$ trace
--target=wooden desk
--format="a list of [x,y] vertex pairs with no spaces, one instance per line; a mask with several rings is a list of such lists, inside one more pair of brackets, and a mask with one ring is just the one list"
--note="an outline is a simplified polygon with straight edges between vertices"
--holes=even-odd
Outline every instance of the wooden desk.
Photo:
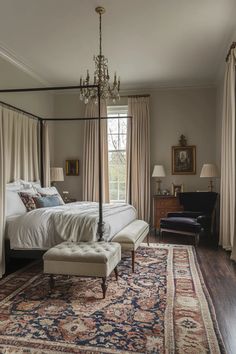
[[158,231],[160,227],[160,219],[166,217],[167,217],[168,212],[181,211],[183,210],[183,208],[179,203],[179,198],[174,196],[154,195],[153,198],[153,226],[155,230],[155,234],[157,229]]

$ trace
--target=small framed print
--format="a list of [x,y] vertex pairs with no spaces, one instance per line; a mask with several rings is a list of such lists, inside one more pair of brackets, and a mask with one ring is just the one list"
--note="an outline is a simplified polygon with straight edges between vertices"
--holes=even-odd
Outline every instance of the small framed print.
[[79,174],[79,160],[66,160],[66,175],[69,176],[78,176]]
[[196,146],[172,146],[172,174],[175,175],[187,175],[196,174]]
[[178,194],[179,193],[184,191],[184,187],[183,184],[177,185],[176,186],[173,182],[172,184],[172,195],[174,195],[176,197]]

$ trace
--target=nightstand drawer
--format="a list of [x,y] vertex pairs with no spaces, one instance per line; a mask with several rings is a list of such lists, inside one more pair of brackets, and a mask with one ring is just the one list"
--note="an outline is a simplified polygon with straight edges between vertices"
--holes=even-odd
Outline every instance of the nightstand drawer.
[[179,200],[175,197],[171,198],[165,199],[160,199],[158,202],[158,207],[161,208],[170,208],[179,207]]
[[165,217],[166,217],[167,213],[166,209],[157,209],[156,212],[156,216],[160,218]]

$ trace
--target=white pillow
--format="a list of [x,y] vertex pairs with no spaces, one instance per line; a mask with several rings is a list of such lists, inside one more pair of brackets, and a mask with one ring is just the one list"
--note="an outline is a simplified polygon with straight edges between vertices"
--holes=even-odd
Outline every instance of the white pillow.
[[6,184],[6,190],[17,191],[21,190],[22,188],[23,190],[23,185],[21,184],[21,180],[19,180]]
[[44,188],[35,188],[36,190],[39,194],[48,196],[49,195],[58,195],[59,198],[61,202],[61,204],[65,204],[58,191],[56,188],[57,187],[48,187]]
[[37,190],[33,188],[25,188],[27,189],[22,189],[18,192],[26,193],[32,195],[37,195]]
[[18,191],[10,190],[7,189],[6,192],[6,217],[14,215],[21,215],[26,213],[27,212],[26,208],[19,195],[18,196]]
[[28,181],[20,180],[20,182],[24,189],[33,188],[41,188],[41,184],[40,180],[34,181]]

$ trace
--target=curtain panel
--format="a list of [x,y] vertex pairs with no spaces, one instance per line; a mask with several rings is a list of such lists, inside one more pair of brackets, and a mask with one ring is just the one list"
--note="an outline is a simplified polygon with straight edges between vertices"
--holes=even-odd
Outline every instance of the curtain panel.
[[0,105],[0,277],[4,274],[5,270],[4,251],[4,240],[5,218],[5,193],[6,183],[13,181],[17,179],[22,179],[31,181],[39,179],[39,162],[38,139],[38,121],[23,114]]
[[51,186],[50,173],[50,156],[49,137],[49,127],[47,123],[45,122],[44,121],[42,126],[43,132],[43,137],[42,141],[43,147],[43,173],[44,183],[44,187],[49,187]]
[[[99,166],[98,162],[99,157],[98,152],[98,141],[99,125],[98,120],[90,120],[86,121],[85,120],[84,131],[83,164],[83,200],[90,201],[99,201]],[[109,202],[109,185],[108,162],[108,147],[107,124],[107,120],[103,119],[101,122],[101,149],[102,171],[103,202]],[[86,106],[85,111],[85,117],[98,117],[98,105],[94,101],[90,101]],[[101,117],[107,117],[107,107],[105,101],[101,101]]]
[[[127,189],[126,191],[127,199],[137,210],[138,218],[150,222],[150,124],[149,101],[149,97],[132,97],[128,99],[128,115],[132,116],[132,123],[129,118],[128,123],[127,146]],[[133,128],[131,130],[131,123]]]
[[236,191],[235,186],[235,141],[235,80],[236,50],[232,49],[226,67],[224,86],[223,108],[222,125],[221,158],[221,195],[220,218],[220,245],[227,250],[232,250],[231,258],[236,261],[236,249],[235,220],[236,222],[235,213],[235,195]]

